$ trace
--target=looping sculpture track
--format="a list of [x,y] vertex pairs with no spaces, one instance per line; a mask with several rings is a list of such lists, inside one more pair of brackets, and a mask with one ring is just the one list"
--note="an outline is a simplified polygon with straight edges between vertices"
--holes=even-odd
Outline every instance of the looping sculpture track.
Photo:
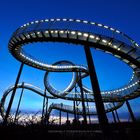
[[[85,46],[89,46],[102,51],[108,53],[121,60],[130,66],[133,70],[133,74],[129,82],[124,86],[115,90],[107,91],[101,91],[103,102],[110,102],[110,108],[105,111],[110,111],[111,109],[115,109],[121,106],[125,100],[135,98],[140,96],[140,65],[140,48],[138,44],[132,39],[128,36],[122,32],[111,27],[101,24],[89,21],[76,19],[46,19],[43,20],[32,22],[25,24],[16,30],[12,36],[9,42],[9,50],[14,57],[21,62],[33,67],[43,70],[47,71],[44,78],[44,83],[48,92],[56,98],[60,98],[68,100],[74,100],[81,101],[81,97],[77,96],[75,99],[75,95],[70,93],[78,82],[79,78],[77,72],[81,72],[81,77],[83,78],[88,76],[89,72],[87,67],[82,65],[76,65],[71,62],[67,61],[60,61],[53,64],[47,64],[42,61],[37,59],[33,55],[32,57],[32,52],[25,52],[24,45],[35,42],[63,42],[68,43],[79,44]],[[60,92],[52,87],[49,82],[48,77],[49,72],[73,72],[73,76],[70,84],[65,90]],[[93,93],[88,87],[82,86],[86,96],[83,100],[90,102],[94,101]],[[70,107],[55,105],[54,104],[49,107],[54,108],[65,110],[72,112]],[[111,107],[111,102],[116,102],[116,108]],[[4,94],[3,98],[6,98],[7,94]],[[4,106],[4,100],[0,103]]]

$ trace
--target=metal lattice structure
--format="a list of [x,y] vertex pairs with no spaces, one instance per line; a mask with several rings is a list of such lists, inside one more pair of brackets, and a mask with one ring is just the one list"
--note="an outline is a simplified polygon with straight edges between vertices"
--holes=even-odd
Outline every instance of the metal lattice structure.
[[[79,96],[75,97],[75,94],[71,93],[72,90],[79,81],[85,77],[89,76],[89,67],[81,65],[76,65],[71,62],[67,61],[60,61],[53,64],[48,64],[34,57],[31,52],[26,52],[24,48],[24,44],[29,44],[35,42],[63,42],[68,43],[79,44],[85,46],[92,47],[110,54],[124,62],[130,66],[133,70],[133,74],[129,82],[124,86],[115,90],[105,91],[101,91],[102,101],[108,106],[105,108],[105,112],[109,112],[122,106],[124,101],[138,97],[140,94],[140,49],[139,45],[132,39],[121,31],[105,25],[89,21],[74,19],[47,19],[43,20],[37,21],[25,24],[17,29],[13,34],[9,42],[9,50],[12,55],[18,60],[23,63],[38,69],[42,70],[47,71],[44,78],[44,83],[47,90],[52,96],[45,96],[51,98],[59,98],[67,100],[75,100],[80,101],[95,102],[94,92],[90,89],[83,85],[82,84],[82,89],[85,94],[83,95],[83,99]],[[51,86],[48,80],[48,76],[49,72],[73,72],[72,80],[69,86],[63,91],[59,91]],[[73,113],[73,107],[68,106],[64,105],[62,106],[58,104],[52,104],[49,109],[50,112],[53,108]],[[4,104],[6,97],[13,88],[14,87],[10,87],[5,93],[1,101],[1,111],[4,117]],[[35,86],[31,85],[26,85],[25,83],[24,87],[35,92],[42,96],[44,96],[42,92],[38,90]],[[92,110],[91,112],[88,112],[88,114],[98,114]],[[16,88],[24,88],[20,83]],[[82,109],[77,113],[82,114]],[[81,78],[78,74],[79,71],[81,74]],[[115,106],[111,105],[115,102],[116,104]]]

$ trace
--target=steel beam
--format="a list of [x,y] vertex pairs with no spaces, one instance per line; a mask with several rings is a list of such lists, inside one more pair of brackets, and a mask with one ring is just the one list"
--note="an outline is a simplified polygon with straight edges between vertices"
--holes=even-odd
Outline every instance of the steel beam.
[[45,103],[46,93],[46,89],[45,87],[43,100],[42,113],[42,124],[44,121],[44,119],[45,115],[44,117],[45,107]]
[[[18,116],[19,109],[21,102],[21,101],[23,94],[24,89],[23,87],[22,89],[19,100],[17,108],[15,115],[15,116],[14,122],[16,122],[17,114]],[[24,83],[23,81],[22,85],[24,88]]]
[[95,101],[95,103],[97,111],[99,122],[100,125],[103,132],[104,133],[106,133],[108,126],[108,121],[105,111],[104,105],[103,103],[100,89],[97,76],[93,60],[90,48],[87,44],[86,46],[84,46],[85,53],[88,66],[89,70],[89,72],[91,83],[92,89],[94,94],[93,94]]
[[10,99],[8,107],[6,113],[4,120],[3,125],[7,125],[7,121],[9,120],[7,120],[9,116],[11,109],[12,105],[15,95],[18,83],[19,83],[19,80],[23,69],[24,63],[21,63],[20,67],[16,80],[12,94]]
[[136,119],[132,110],[129,102],[127,101],[129,100],[126,100],[126,104],[131,117],[131,118],[133,122],[136,122]]
[[84,98],[85,98],[84,95],[83,88],[82,87],[82,83],[81,72],[79,72],[79,83],[78,81],[79,85],[81,94],[82,102],[83,113],[84,123],[87,124],[86,110]]
[[114,120],[114,123],[117,123],[114,111],[112,111],[112,115]]

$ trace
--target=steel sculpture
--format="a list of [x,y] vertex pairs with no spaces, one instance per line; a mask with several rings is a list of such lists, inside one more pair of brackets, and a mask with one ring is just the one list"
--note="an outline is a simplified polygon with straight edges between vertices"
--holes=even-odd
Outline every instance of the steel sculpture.
[[[97,103],[97,93],[87,87],[82,84],[82,89],[84,93],[82,98],[78,95],[76,99],[74,94],[71,93],[71,92],[75,86],[79,81],[88,76],[92,75],[91,68],[81,65],[76,65],[71,62],[64,60],[57,62],[53,64],[48,64],[32,56],[32,52],[26,52],[24,48],[24,44],[29,44],[35,42],[61,42],[77,44],[84,45],[85,51],[90,52],[90,48],[94,48],[105,52],[110,54],[124,62],[130,66],[133,70],[133,74],[129,82],[124,86],[115,90],[105,91],[101,91],[101,97],[98,98],[98,101],[102,104],[106,105],[108,107],[102,106],[96,110],[105,108],[105,112],[109,112],[115,110],[123,105],[124,101],[138,97],[140,94],[140,48],[138,44],[132,39],[128,36],[122,32],[118,30],[108,26],[94,22],[84,20],[74,19],[46,19],[44,20],[36,21],[25,24],[17,29],[13,34],[9,42],[9,50],[12,55],[18,60],[22,63],[33,67],[42,70],[47,71],[44,78],[44,83],[46,88],[50,95],[45,94],[47,98],[59,98],[67,100],[73,100],[82,101],[93,102]],[[66,89],[61,92],[50,85],[48,77],[49,72],[72,72],[73,74],[72,79],[70,85]],[[52,104],[47,111],[49,115],[52,109],[57,109],[72,113],[74,113],[74,108],[71,106],[56,104]],[[41,89],[35,87],[35,86],[24,83],[24,85],[20,84],[17,84],[16,88],[26,88],[35,92],[44,97],[44,95]],[[0,108],[3,118],[5,117],[4,104],[7,96],[11,90],[15,90],[13,86],[6,90],[1,100],[1,106]],[[87,114],[97,114],[102,116],[101,112],[94,112],[94,110],[90,110]],[[78,114],[82,114],[83,111],[80,108]],[[87,59],[89,62],[92,62],[88,55]],[[78,74],[80,71],[80,76]],[[113,105],[115,101],[115,106]],[[7,117],[9,114],[7,112]],[[93,81],[92,76],[91,80]],[[97,91],[100,92],[100,89]]]

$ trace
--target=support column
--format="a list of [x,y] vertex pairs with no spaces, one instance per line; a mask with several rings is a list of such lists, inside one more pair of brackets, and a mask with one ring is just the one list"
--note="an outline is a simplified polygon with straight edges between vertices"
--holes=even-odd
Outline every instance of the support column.
[[[76,101],[74,98],[73,102],[74,108],[73,107],[74,111],[74,119],[76,122],[77,118],[76,105]],[[76,86],[75,89],[75,98],[77,97],[76,94]]]
[[22,84],[22,89],[19,100],[17,108],[15,115],[14,123],[15,121],[16,123],[16,118],[18,114],[21,101],[24,89],[24,81]]
[[[61,110],[60,108],[59,117],[59,125],[61,125]],[[62,102],[61,104],[61,109],[62,107]]]
[[59,116],[59,125],[61,125],[61,111],[60,109]]
[[69,121],[69,115],[67,111],[67,121]]
[[127,101],[129,100],[126,100],[126,104],[131,117],[131,118],[133,122],[136,122],[136,119],[132,110],[129,102]]
[[48,124],[48,118],[47,120],[48,112],[48,98],[46,96],[46,104],[45,117],[45,124]]
[[119,116],[117,110],[115,110],[115,111],[117,118],[118,122],[120,122]]
[[67,111],[66,114],[67,116],[66,125],[70,125],[69,117],[69,113]]
[[[114,110],[110,111],[112,112],[112,115],[115,123],[117,123],[115,115]],[[112,108],[111,104],[109,104],[110,108]],[[113,102],[113,106],[116,106],[114,104]]]
[[[117,109],[114,110],[118,121],[119,123],[120,121],[119,116],[117,110]],[[113,103],[114,107],[115,107],[114,101]]]
[[[90,111],[89,105],[87,100],[87,105],[89,116],[88,114],[89,118],[89,124],[91,124]],[[86,97],[87,99],[87,94]]]
[[84,123],[87,124],[86,111],[85,103],[84,98],[84,94],[83,90],[82,85],[81,72],[79,72],[79,83],[78,81],[79,85],[81,94],[82,102],[83,113]]
[[114,123],[117,123],[116,118],[114,112],[115,111],[112,111],[112,115],[114,120]]
[[45,103],[46,93],[46,89],[45,87],[43,100],[42,113],[42,121],[41,119],[42,123],[44,123],[45,115],[44,117],[45,107]]
[[98,80],[96,73],[96,72],[92,56],[91,51],[89,46],[84,46],[84,48],[86,56],[88,66],[89,70],[90,79],[91,81],[92,90],[94,94],[95,103],[97,111],[99,122],[101,126],[101,128],[104,134],[106,134],[104,133],[109,130],[105,129],[108,127],[108,121],[105,111],[104,105],[103,103],[101,94],[99,85]]
[[[78,109],[78,107],[80,103],[79,104],[77,100],[76,103],[76,112],[80,111]],[[76,117],[77,121],[79,121],[79,114],[77,112]],[[77,97],[77,96],[76,95],[76,97]],[[79,100],[79,102],[80,102],[80,101]]]
[[11,110],[12,105],[15,95],[18,83],[19,83],[19,80],[23,69],[24,63],[21,63],[20,67],[16,80],[12,94],[10,99],[8,107],[6,113],[4,120],[3,125],[6,125],[7,124],[7,120],[9,116],[9,114]]
[[76,113],[76,108],[75,105],[76,107],[75,103],[76,105],[75,101],[76,100],[73,101],[74,107],[74,120],[76,121],[77,120]]

